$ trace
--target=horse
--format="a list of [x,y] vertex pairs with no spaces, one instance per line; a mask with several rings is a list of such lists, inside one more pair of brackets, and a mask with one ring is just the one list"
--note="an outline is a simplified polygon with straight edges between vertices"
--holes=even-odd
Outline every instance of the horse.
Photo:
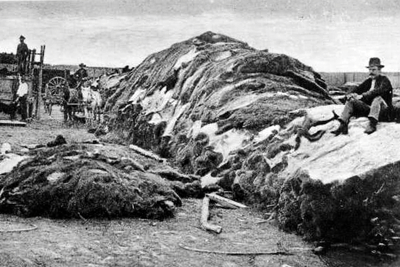
[[96,121],[100,121],[100,113],[103,102],[101,96],[101,94],[96,90],[94,90],[95,86],[91,83],[85,83],[81,88],[82,96],[82,100],[84,108],[85,116],[88,120],[89,122]]
[[[90,124],[94,119],[100,121],[100,110],[102,105],[102,101],[101,94],[97,91],[96,91],[91,88],[97,87],[98,80],[93,79],[86,79],[73,88],[67,86],[63,88],[63,93],[64,109],[64,121],[82,121]],[[80,112],[84,113],[84,117],[80,117],[76,116],[76,112]]]
[[78,110],[78,108],[80,101],[79,93],[77,89],[78,88],[69,88],[66,86],[62,88],[62,98],[63,106],[62,104],[64,115],[64,122],[70,121],[74,121],[75,119],[75,115]]
[[44,108],[44,112],[49,114],[50,119],[52,114],[52,109],[53,105],[60,104],[60,99],[56,96],[51,95],[46,89],[46,93],[43,97]]
[[[64,105],[63,105],[65,101],[64,92],[63,90],[68,87],[67,83],[63,83],[61,84],[56,86],[56,87],[54,92],[50,92],[48,85],[46,85],[45,94],[42,95],[43,102],[44,106],[44,112],[49,114],[50,119],[52,114],[52,109],[54,105],[59,105],[60,107],[60,111],[63,112],[64,110]],[[68,92],[68,99],[70,94]]]
[[43,96],[44,109],[44,113],[48,113],[49,115],[49,117],[51,117],[52,111],[52,107],[54,103],[53,102],[51,98],[47,96]]

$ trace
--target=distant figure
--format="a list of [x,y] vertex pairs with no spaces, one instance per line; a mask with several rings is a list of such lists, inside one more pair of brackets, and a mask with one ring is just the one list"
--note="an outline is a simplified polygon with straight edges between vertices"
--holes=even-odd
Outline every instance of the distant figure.
[[20,44],[18,44],[17,49],[16,58],[17,56],[18,71],[21,75],[25,74],[26,62],[29,52],[29,50],[27,44],[24,42],[25,38],[25,37],[21,35],[19,39],[20,39]]
[[46,83],[45,89],[45,93],[42,98],[44,103],[44,113],[48,113],[51,117],[51,112],[49,108],[50,108],[50,93],[48,89],[48,85]]
[[82,83],[88,76],[87,70],[85,69],[86,65],[82,63],[78,65],[80,67],[74,74],[74,78],[77,82],[78,86],[80,87]]
[[[46,85],[46,87],[45,94],[43,98],[44,104],[44,109],[45,113],[48,113],[50,118],[51,118],[52,112],[52,107],[54,103],[54,99],[50,92],[49,88],[48,90],[48,85]],[[61,90],[59,85],[57,85],[56,90]]]
[[25,122],[27,118],[27,101],[28,89],[28,85],[26,82],[25,77],[23,77],[19,76],[19,86],[16,94],[17,96],[16,100],[14,101],[15,103],[19,102],[20,110],[22,119],[20,120]]
[[376,131],[376,127],[379,120],[385,117],[389,118],[390,111],[392,110],[392,101],[393,89],[390,80],[385,76],[381,75],[381,70],[384,66],[381,62],[379,58],[371,58],[367,67],[369,70],[369,78],[367,79],[353,90],[346,98],[347,99],[344,110],[339,118],[340,124],[339,128],[332,132],[336,135],[348,133],[348,124],[350,117],[354,116],[358,117],[367,116],[369,120],[369,124],[364,133],[370,134]]
[[68,88],[69,87],[64,84],[62,86],[61,84],[62,98],[62,103],[64,114],[64,122],[66,123],[71,112],[71,108],[68,104],[70,99],[70,92]]

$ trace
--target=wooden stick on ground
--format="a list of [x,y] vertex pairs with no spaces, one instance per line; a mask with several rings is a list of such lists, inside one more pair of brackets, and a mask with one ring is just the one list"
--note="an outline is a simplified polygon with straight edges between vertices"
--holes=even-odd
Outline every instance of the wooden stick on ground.
[[220,204],[227,207],[234,208],[246,208],[248,207],[242,204],[226,198],[220,196],[215,193],[205,195],[208,197],[212,200],[219,203]]
[[163,169],[155,170],[151,171],[151,173],[157,174],[166,179],[172,181],[179,181],[185,183],[189,183],[195,181],[196,179],[190,176],[179,172],[171,168],[169,169]]
[[81,215],[79,211],[78,213],[77,213],[80,218],[86,223],[89,221]]
[[292,255],[294,254],[286,251],[269,251],[249,252],[231,252],[225,251],[209,250],[193,248],[184,246],[181,244],[178,246],[186,250],[203,253],[218,254],[228,255],[235,256],[244,256],[249,255],[253,256],[260,255]]
[[157,160],[157,161],[165,163],[166,161],[166,159],[162,158],[155,154],[151,152],[139,147],[135,145],[131,144],[130,146],[129,144],[129,148],[140,154],[149,158],[151,158]]
[[25,122],[16,121],[6,120],[0,120],[0,126],[13,126],[26,127],[27,123]]
[[222,229],[222,227],[217,225],[215,225],[208,223],[209,211],[209,204],[210,198],[206,196],[206,197],[203,198],[202,210],[201,215],[201,221],[200,219],[202,229],[214,232],[218,234],[221,233]]

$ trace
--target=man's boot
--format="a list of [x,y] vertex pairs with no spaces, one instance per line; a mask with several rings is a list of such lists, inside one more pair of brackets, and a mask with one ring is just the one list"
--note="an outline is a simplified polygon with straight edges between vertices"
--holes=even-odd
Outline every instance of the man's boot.
[[370,134],[376,131],[377,121],[376,119],[369,117],[369,124],[365,131],[363,131],[367,134]]
[[330,132],[337,136],[340,134],[348,134],[348,127],[347,123],[340,119],[339,118],[340,126],[335,130]]

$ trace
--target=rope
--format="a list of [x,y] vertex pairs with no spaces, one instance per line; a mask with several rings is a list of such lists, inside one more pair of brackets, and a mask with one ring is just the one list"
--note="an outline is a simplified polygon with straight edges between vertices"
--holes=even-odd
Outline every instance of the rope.
[[33,224],[29,224],[33,227],[29,228],[16,229],[10,230],[1,230],[0,228],[0,233],[6,233],[19,232],[23,232],[32,231],[37,229],[39,228],[35,225]]

